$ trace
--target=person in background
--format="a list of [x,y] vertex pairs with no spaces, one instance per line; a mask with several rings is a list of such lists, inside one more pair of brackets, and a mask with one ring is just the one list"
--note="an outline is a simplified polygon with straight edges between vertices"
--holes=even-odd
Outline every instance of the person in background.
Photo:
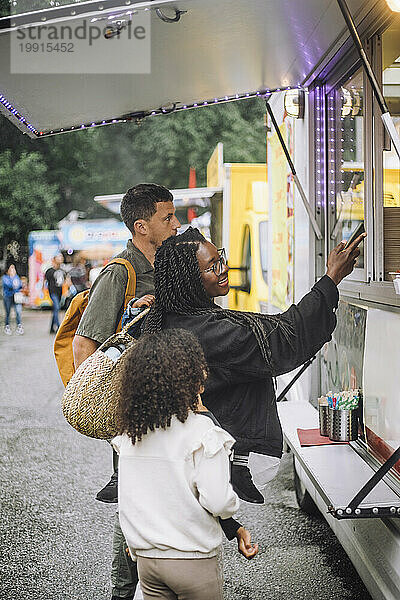
[[[208,370],[203,351],[195,336],[188,331],[173,329],[167,331],[143,336],[128,349],[122,360],[118,391],[118,418],[121,433],[112,442],[119,454],[119,494],[120,522],[131,556],[137,559],[139,578],[145,600],[156,598],[171,600],[223,600],[222,575],[217,557],[222,536],[220,519],[230,519],[239,507],[239,500],[230,483],[229,456],[235,440],[204,413],[201,397]],[[259,549],[256,544],[247,558],[253,558]]]
[[101,266],[92,266],[89,271],[89,287],[93,287],[92,286],[101,272],[104,266],[105,265]]
[[2,277],[3,299],[5,310],[5,320],[4,333],[11,336],[12,332],[10,325],[10,316],[11,308],[14,308],[16,319],[17,328],[16,329],[16,334],[21,335],[24,333],[22,322],[22,304],[16,301],[15,295],[22,290],[22,285],[20,277],[18,275],[14,264],[10,264],[6,272]]
[[66,277],[66,273],[62,268],[63,260],[63,256],[59,254],[52,258],[52,267],[46,270],[45,275],[45,281],[47,285],[52,303],[52,318],[50,326],[50,334],[55,334],[60,326],[59,317],[59,313],[62,295],[63,285]]
[[75,289],[75,295],[89,288],[89,284],[87,278],[86,266],[86,261],[82,256],[78,254],[74,259],[74,263],[72,268],[68,274]]

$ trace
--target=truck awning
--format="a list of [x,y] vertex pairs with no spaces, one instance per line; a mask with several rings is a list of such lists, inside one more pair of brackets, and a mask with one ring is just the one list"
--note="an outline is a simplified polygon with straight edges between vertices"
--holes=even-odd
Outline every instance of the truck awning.
[[[315,75],[317,67],[327,55],[331,55],[348,37],[345,23],[335,0],[183,0],[152,2],[119,2],[105,0],[101,2],[83,2],[0,20],[0,111],[31,138],[137,118],[264,94],[268,91],[307,85]],[[105,39],[102,35],[88,48],[85,56],[80,53],[66,57],[65,52],[49,50],[58,42],[76,43],[73,38],[66,39],[67,26],[75,28],[132,22],[143,17],[146,9],[150,24],[151,57],[148,73],[129,72],[135,58],[131,53],[130,41],[122,30],[120,39]],[[374,1],[349,0],[349,6],[356,23],[360,23],[378,2]],[[48,28],[43,39],[37,39],[37,23]],[[176,22],[166,22],[162,17],[173,18],[178,10],[185,11]],[[38,43],[37,49],[27,51],[27,43]],[[29,39],[29,27],[36,37]],[[50,25],[53,29],[49,47]]]

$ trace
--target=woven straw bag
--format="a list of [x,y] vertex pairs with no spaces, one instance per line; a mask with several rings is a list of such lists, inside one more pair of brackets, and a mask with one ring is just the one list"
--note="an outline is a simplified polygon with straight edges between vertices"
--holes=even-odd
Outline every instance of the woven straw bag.
[[[122,358],[128,349],[136,340],[127,332],[130,328],[147,314],[151,309],[147,308],[125,325],[122,331],[111,336],[90,356],[79,366],[67,385],[62,400],[62,409],[64,416],[70,425],[80,433],[86,436],[99,439],[109,439],[119,434],[116,416],[116,410],[118,398],[117,389],[117,379],[121,370]],[[126,348],[115,362],[104,353],[109,347],[121,345]]]

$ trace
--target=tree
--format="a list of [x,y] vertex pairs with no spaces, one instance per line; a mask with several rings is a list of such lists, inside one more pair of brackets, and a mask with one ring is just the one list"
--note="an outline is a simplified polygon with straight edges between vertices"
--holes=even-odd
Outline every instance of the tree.
[[[126,175],[129,171],[137,170],[135,154],[131,148],[120,147],[117,138],[114,145],[113,137],[98,128],[74,133],[55,136],[39,141],[42,156],[48,167],[47,180],[58,187],[59,201],[57,205],[57,213],[60,219],[73,209],[77,209],[86,212],[88,217],[105,216],[110,214],[93,203],[94,196],[114,193],[125,187]],[[142,177],[138,176],[138,182]]]
[[5,17],[10,15],[10,11],[11,9],[10,5],[9,0],[0,0],[0,17]]
[[[187,188],[190,167],[196,167],[198,186],[206,186],[206,165],[217,142],[224,142],[224,162],[265,162],[264,103],[257,98],[241,101],[179,112],[145,119],[139,127],[134,122],[86,130],[39,139],[32,139],[24,135],[4,117],[0,116],[0,254],[10,244],[26,247],[28,234],[30,230],[51,228],[73,209],[86,212],[88,218],[108,217],[110,213],[92,201],[94,196],[124,192],[130,187],[143,181],[160,183],[170,188]],[[22,259],[26,261],[26,251],[21,247]]]
[[134,122],[68,133],[37,140],[25,136],[5,118],[0,117],[0,152],[8,149],[14,162],[18,161],[22,153],[39,152],[47,168],[44,177],[50,186],[56,186],[58,197],[56,205],[56,221],[60,220],[73,209],[84,211],[92,218],[110,214],[92,202],[95,195],[122,193],[132,186],[142,181],[157,182],[172,188],[187,188],[190,167],[196,167],[198,186],[206,185],[206,165],[217,142],[224,142],[225,162],[265,162],[264,104],[261,100],[251,99],[242,101],[184,111],[145,119],[139,127]]
[[56,214],[55,207],[59,198],[56,186],[48,183],[47,178],[47,167],[39,153],[35,152],[23,152],[17,161],[13,161],[11,151],[7,150],[0,155],[0,247],[5,255],[7,247],[11,245],[16,249],[20,246],[26,246],[28,233],[32,230],[39,229],[48,229],[54,227]]
[[56,221],[60,220],[73,209],[87,212],[89,218],[110,216],[108,212],[93,203],[93,196],[111,193],[129,188],[133,179],[137,183],[143,179],[131,140],[122,140],[117,131],[111,131],[121,126],[108,127],[108,132],[102,128],[78,131],[68,134],[53,136],[41,139],[32,139],[22,133],[6,119],[0,116],[0,150],[10,150],[13,161],[17,161],[22,152],[38,152],[47,166],[46,181],[57,186],[58,196],[56,207]]
[[[225,162],[265,162],[266,137],[264,127],[265,108],[263,102],[254,98],[244,101],[183,111],[166,115],[146,118],[138,128],[135,124],[104,128],[101,132],[112,148],[123,148],[126,154],[135,158],[136,171],[129,173],[130,181],[125,176],[120,179],[120,187],[114,190],[120,192],[137,182],[135,175],[138,174],[147,181],[154,181],[172,188],[187,187],[190,166],[196,167],[198,186],[206,186],[206,165],[213,150],[218,142],[224,142]],[[126,186],[121,185],[126,179]]]

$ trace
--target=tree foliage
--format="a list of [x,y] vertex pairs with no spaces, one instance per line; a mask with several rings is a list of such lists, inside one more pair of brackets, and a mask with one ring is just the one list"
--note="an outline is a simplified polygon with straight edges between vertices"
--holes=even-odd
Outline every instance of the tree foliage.
[[4,248],[13,241],[23,246],[26,245],[29,231],[37,229],[46,229],[53,223],[55,215],[55,208],[58,198],[56,186],[48,183],[47,178],[47,167],[40,154],[36,152],[22,152],[18,160],[13,162],[11,151],[7,150],[0,154],[0,246]]
[[89,216],[110,215],[102,209],[94,205],[92,198],[96,195],[115,193],[124,188],[125,182],[130,179],[128,173],[135,171],[139,180],[141,179],[135,155],[130,148],[123,145],[111,126],[107,131],[96,129],[82,131],[36,140],[24,135],[6,119],[0,116],[0,152],[7,149],[15,162],[23,152],[38,152],[47,166],[46,179],[50,185],[56,185],[58,197],[56,205],[56,221],[60,220],[73,209],[87,211]]
[[206,165],[217,142],[223,142],[225,162],[265,162],[264,104],[261,100],[251,99],[242,101],[178,112],[168,115],[146,118],[139,127],[134,123],[121,124],[33,140],[24,135],[4,118],[0,117],[0,150],[9,149],[15,161],[24,152],[39,152],[47,166],[46,180],[57,187],[59,198],[56,205],[57,220],[61,219],[72,209],[87,211],[89,217],[100,213],[92,201],[95,195],[122,193],[128,188],[144,180],[157,182],[172,188],[187,187],[190,167],[196,167],[198,186],[206,185]]
[[93,202],[93,196],[126,192],[129,187],[143,181],[160,183],[170,188],[187,188],[190,167],[196,168],[198,186],[206,186],[206,166],[212,152],[218,142],[224,142],[224,162],[265,162],[264,104],[261,100],[250,99],[242,101],[184,111],[145,119],[139,126],[134,122],[80,131],[36,140],[24,135],[4,117],[0,116],[0,248],[14,240],[26,240],[29,230],[52,228],[73,209],[86,212],[88,218],[110,215],[107,211]]
[[218,142],[223,142],[224,146],[225,162],[265,162],[264,106],[262,102],[257,100],[246,100],[244,101],[200,108],[147,119],[133,135],[134,144],[140,151],[141,166],[145,177],[161,182],[169,188],[187,187],[189,170],[191,166],[196,168],[198,186],[206,186],[206,166],[212,151]]
[[0,17],[5,17],[10,15],[11,9],[11,8],[9,0],[0,0]]

